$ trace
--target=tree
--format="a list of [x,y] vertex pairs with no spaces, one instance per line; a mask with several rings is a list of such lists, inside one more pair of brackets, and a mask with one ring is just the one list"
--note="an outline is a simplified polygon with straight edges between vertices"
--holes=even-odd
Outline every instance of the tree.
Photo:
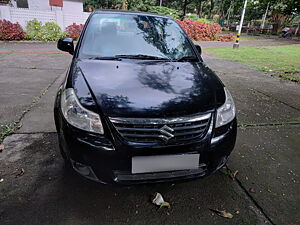
[[202,14],[203,0],[199,0],[197,3],[197,14],[200,18]]
[[95,9],[104,8],[111,8],[117,5],[119,5],[121,8],[122,2],[122,0],[85,0],[84,3],[84,7],[86,11],[89,8]]
[[273,31],[278,33],[278,29],[282,26],[284,26],[292,21],[296,16],[300,14],[300,1],[298,0],[271,0],[270,3],[270,13],[272,20],[271,18],[273,25]]
[[182,18],[184,18],[185,17],[188,4],[189,4],[193,1],[189,0],[184,0],[183,4],[183,8],[181,9],[183,9],[183,13]]
[[[213,18],[213,15],[218,15],[218,19],[223,21],[227,19],[227,25],[229,20],[233,20],[238,21],[243,5],[243,0],[230,0],[163,0],[163,6],[180,11],[182,20],[185,17],[187,13],[194,13],[201,17]],[[269,4],[269,8],[267,17],[273,24],[274,31],[278,31],[279,27],[283,26],[293,20],[298,15],[299,17],[300,5],[300,0],[248,0],[247,10],[245,16],[245,21],[261,20],[266,10],[268,4]],[[111,8],[117,5],[120,8],[135,11],[151,11],[151,7],[160,5],[160,0],[85,0],[84,3],[86,10],[89,6],[94,9],[103,8]]]
[[144,1],[138,0],[127,0],[127,6],[128,10],[135,11],[149,11],[149,10],[151,6],[155,6],[156,4],[156,0],[142,0]]

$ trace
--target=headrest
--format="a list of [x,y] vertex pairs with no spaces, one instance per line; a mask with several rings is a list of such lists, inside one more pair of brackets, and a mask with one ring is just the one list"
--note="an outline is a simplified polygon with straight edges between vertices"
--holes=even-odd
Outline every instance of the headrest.
[[102,27],[101,29],[102,35],[115,35],[117,32],[117,28],[116,23],[112,22],[106,22],[104,23],[103,23],[101,27]]

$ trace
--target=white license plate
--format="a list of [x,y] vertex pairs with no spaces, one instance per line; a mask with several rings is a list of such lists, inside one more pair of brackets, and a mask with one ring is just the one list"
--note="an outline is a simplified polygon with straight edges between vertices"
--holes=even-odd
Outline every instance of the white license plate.
[[199,160],[200,154],[182,154],[178,155],[166,155],[144,156],[136,156],[132,158],[132,174],[145,173],[155,172],[172,171],[180,170],[197,169],[199,168]]

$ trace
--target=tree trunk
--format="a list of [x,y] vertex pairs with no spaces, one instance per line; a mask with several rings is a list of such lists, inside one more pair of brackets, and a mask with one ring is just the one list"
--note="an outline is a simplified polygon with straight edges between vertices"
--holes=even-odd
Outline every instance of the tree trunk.
[[126,10],[127,9],[126,4],[126,0],[122,0],[122,10]]
[[202,14],[202,0],[200,0],[198,1],[197,14],[199,17],[200,18]]
[[227,26],[229,26],[230,22],[230,16],[231,12],[235,11],[233,9],[234,5],[234,1],[232,0],[230,3],[229,7],[225,16],[226,17],[227,15],[227,24],[226,22]]
[[185,17],[186,13],[187,6],[188,2],[188,0],[184,0],[183,11],[182,19]]
[[220,13],[218,14],[220,14],[220,18],[218,19],[223,20],[224,20],[224,4],[225,4],[224,0],[221,1],[220,9]]
[[277,33],[279,28],[279,23],[274,23],[272,24],[273,26],[272,31],[275,33]]
[[296,36],[299,30],[300,24],[299,22],[298,25],[295,31],[295,36]]
[[210,4],[209,13],[209,18],[212,18],[212,13],[214,6],[214,1],[212,0],[210,0]]

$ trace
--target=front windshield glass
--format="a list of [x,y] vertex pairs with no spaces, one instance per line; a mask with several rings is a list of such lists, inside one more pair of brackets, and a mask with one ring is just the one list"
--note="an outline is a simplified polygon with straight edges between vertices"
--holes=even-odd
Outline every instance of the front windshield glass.
[[187,57],[196,57],[190,43],[177,23],[170,19],[158,17],[141,15],[135,15],[100,13],[102,14],[94,14],[91,19],[86,30],[80,51],[80,57],[88,58],[89,57],[115,57],[119,55],[125,56],[123,55],[131,56],[135,55],[146,56],[150,56],[175,60]]

